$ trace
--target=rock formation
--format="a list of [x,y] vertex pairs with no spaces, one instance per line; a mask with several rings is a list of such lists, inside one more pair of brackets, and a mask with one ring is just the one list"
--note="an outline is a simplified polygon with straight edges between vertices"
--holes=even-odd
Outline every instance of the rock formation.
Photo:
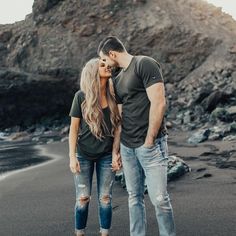
[[34,0],[33,11],[25,20],[14,24],[0,25],[0,130],[17,125],[23,128],[48,119],[52,121],[67,117],[74,93],[78,89],[80,72],[83,65],[88,59],[96,56],[96,49],[100,41],[107,35],[116,35],[122,40],[131,54],[145,54],[153,57],[161,63],[166,84],[166,91],[168,99],[168,106],[167,117],[173,127],[181,127],[185,129],[193,129],[203,127],[210,122],[214,124],[222,124],[218,122],[234,122],[236,113],[231,113],[228,120],[217,119],[211,119],[211,113],[218,109],[231,109],[235,105],[236,83],[236,22],[229,15],[222,13],[221,9],[200,0],[151,0],[147,1],[121,0],[79,0]]

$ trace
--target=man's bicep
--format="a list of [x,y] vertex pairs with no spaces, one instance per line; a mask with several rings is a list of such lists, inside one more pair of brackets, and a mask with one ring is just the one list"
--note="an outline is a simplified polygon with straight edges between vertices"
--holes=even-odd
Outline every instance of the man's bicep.
[[160,66],[154,59],[150,58],[143,58],[140,62],[140,63],[138,67],[138,73],[142,79],[143,83],[143,84],[146,89],[156,83],[165,81],[163,79]]
[[165,104],[166,103],[165,96],[165,92],[164,83],[160,82],[159,82],[157,83],[156,83],[150,86],[146,89],[147,95],[151,103],[156,103],[163,104],[161,103]]

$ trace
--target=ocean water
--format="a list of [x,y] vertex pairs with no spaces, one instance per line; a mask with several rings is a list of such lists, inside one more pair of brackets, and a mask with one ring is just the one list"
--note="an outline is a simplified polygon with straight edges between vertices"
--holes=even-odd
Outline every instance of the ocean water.
[[0,144],[0,175],[7,172],[20,169],[38,164],[48,160],[50,160],[51,159],[45,156],[41,156],[39,151],[35,148],[36,143],[28,142],[10,141],[12,142],[6,141],[2,141],[1,139]]

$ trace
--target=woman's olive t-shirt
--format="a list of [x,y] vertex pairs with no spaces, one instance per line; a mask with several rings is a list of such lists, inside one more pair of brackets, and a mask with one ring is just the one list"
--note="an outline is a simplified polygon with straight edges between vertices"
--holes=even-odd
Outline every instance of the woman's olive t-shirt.
[[112,153],[113,138],[111,134],[112,126],[112,124],[110,118],[110,111],[109,107],[104,108],[103,110],[104,120],[109,132],[104,133],[104,138],[101,140],[97,139],[92,133],[88,125],[83,118],[82,110],[81,105],[85,98],[84,92],[80,90],[78,91],[77,91],[74,97],[69,115],[69,116],[74,117],[80,118],[80,124],[78,142],[77,148],[77,152],[86,158],[91,160],[95,160],[104,156],[106,156]]

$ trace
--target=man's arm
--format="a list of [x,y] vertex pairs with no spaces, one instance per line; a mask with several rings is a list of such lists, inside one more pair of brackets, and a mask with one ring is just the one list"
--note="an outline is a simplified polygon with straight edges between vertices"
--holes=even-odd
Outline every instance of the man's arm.
[[[114,171],[117,170],[119,170],[121,166],[121,163],[120,158],[121,160],[120,151],[120,140],[121,128],[121,124],[120,124],[115,131],[113,144],[112,157],[112,167]],[[120,116],[122,115],[122,104],[118,104],[118,108]]]
[[165,113],[166,105],[164,83],[160,82],[152,85],[146,89],[147,95],[150,101],[149,121],[149,125],[147,135],[145,141],[144,146],[148,147],[152,146],[155,139],[156,138],[160,128]]
[[[120,148],[120,141],[121,127],[121,123],[115,131],[114,138],[113,147],[113,151],[114,153],[118,153]],[[122,104],[118,104],[118,108],[120,116],[121,116],[122,110]]]

